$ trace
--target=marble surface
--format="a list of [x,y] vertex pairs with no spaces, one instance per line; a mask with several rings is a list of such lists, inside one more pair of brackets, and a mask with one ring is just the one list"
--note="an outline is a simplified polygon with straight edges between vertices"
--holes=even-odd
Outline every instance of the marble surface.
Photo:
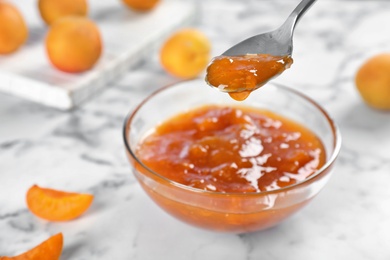
[[[63,232],[65,237],[62,260],[123,259],[195,259],[361,259],[390,260],[390,112],[379,112],[364,105],[355,88],[354,79],[356,71],[363,61],[374,54],[390,50],[390,1],[322,1],[315,4],[296,29],[294,54],[295,64],[275,81],[291,86],[306,93],[325,107],[339,125],[343,138],[343,146],[332,177],[325,189],[304,209],[277,227],[261,232],[239,235],[215,233],[194,228],[178,221],[159,209],[147,196],[136,182],[125,156],[121,133],[124,116],[147,95],[162,86],[178,80],[162,72],[156,53],[120,80],[111,84],[109,89],[81,108],[65,113],[0,94],[0,255],[14,255],[34,246],[56,232]],[[202,13],[197,24],[212,40],[214,54],[218,54],[241,39],[256,33],[276,28],[299,1],[214,0],[200,2]],[[25,191],[34,183],[53,188],[94,193],[94,204],[82,218],[66,223],[51,223],[37,219],[25,207]]]

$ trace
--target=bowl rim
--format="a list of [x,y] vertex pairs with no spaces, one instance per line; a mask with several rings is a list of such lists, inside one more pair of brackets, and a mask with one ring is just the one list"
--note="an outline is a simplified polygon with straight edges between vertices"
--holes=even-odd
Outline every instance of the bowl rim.
[[184,80],[172,83],[162,87],[154,91],[141,101],[135,108],[130,110],[125,118],[122,133],[125,146],[127,151],[137,163],[150,173],[158,178],[168,185],[174,186],[178,188],[197,193],[212,195],[229,196],[261,196],[284,192],[291,190],[293,190],[313,181],[321,176],[329,170],[335,161],[340,151],[342,140],[340,130],[335,122],[324,108],[311,98],[297,90],[279,83],[271,82],[264,86],[265,88],[269,84],[271,84],[278,88],[291,93],[300,97],[311,104],[318,109],[327,121],[332,131],[333,137],[333,149],[331,154],[324,165],[308,178],[300,182],[285,187],[267,191],[253,192],[224,192],[205,190],[192,187],[174,181],[152,170],[143,163],[139,159],[131,148],[128,141],[128,133],[131,128],[130,124],[137,113],[146,103],[160,93],[166,90],[187,82],[191,82],[200,81],[200,78],[197,78],[189,80]]

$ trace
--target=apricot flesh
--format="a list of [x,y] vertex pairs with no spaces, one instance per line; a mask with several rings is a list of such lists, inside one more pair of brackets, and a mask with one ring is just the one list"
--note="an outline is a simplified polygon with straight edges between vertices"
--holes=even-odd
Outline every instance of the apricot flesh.
[[16,7],[9,3],[0,0],[0,54],[9,54],[15,52],[18,48],[24,44],[27,39],[28,35],[28,29],[22,15]]
[[194,29],[184,29],[173,34],[164,44],[160,52],[160,60],[163,67],[167,72],[177,77],[185,79],[193,78],[199,75],[206,67],[210,60],[210,54],[211,46],[208,39],[201,31]]
[[93,200],[93,195],[87,194],[75,193],[56,190],[46,188],[42,188],[34,184],[28,191],[26,197],[27,206],[33,214],[43,219],[51,221],[66,221],[74,219],[78,217],[84,213],[90,206]]
[[48,56],[52,64],[58,69],[66,72],[75,73],[87,71],[93,67],[101,56],[102,50],[102,42],[100,32],[95,23],[88,19],[83,17],[77,17],[73,16],[60,19],[51,26],[46,38],[46,48]]
[[136,11],[144,12],[148,11],[152,9],[158,4],[160,0],[124,0],[122,1],[126,4],[125,5],[132,9]]
[[64,17],[69,16],[86,16],[88,12],[88,7],[87,0],[39,0],[38,5],[41,17],[42,17],[46,24],[50,25],[57,20]]
[[361,66],[356,75],[355,82],[358,90],[363,100],[370,106],[376,109],[385,110],[390,110],[390,53],[384,53],[374,56],[369,59]]
[[63,246],[63,237],[62,233],[58,233],[30,250],[20,255],[12,257],[0,257],[0,260],[59,260],[62,252]]

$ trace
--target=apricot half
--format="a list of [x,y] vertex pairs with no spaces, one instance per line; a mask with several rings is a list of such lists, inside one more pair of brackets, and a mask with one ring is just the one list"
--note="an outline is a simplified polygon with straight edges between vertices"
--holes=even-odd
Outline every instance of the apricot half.
[[62,233],[58,233],[32,249],[20,255],[13,257],[0,257],[0,260],[59,260],[62,252],[63,244],[63,237]]
[[390,53],[383,53],[375,56],[369,59],[361,66],[356,75],[355,82],[358,90],[363,100],[369,105],[374,108],[384,110],[390,110]]
[[210,60],[210,55],[211,45],[208,39],[201,31],[194,29],[183,29],[174,34],[164,43],[160,52],[160,60],[163,67],[166,71],[175,76],[186,79],[198,76],[206,67]]
[[27,206],[33,214],[43,219],[51,221],[66,221],[74,219],[78,217],[84,213],[90,206],[93,200],[93,195],[67,192],[44,188],[34,185],[28,191],[26,197]]
[[125,5],[134,10],[143,12],[148,11],[152,9],[157,5],[160,0],[124,0],[122,1],[126,4]]
[[17,50],[20,46],[24,44],[27,39],[28,35],[28,30],[25,22],[22,15],[16,7],[11,4],[4,1],[0,1],[0,54],[8,54],[13,52]]
[[49,59],[54,66],[60,70],[72,73],[82,72],[90,69],[95,65],[102,53],[102,42],[100,32],[94,22],[86,18],[73,16],[60,19],[51,26],[46,38],[46,48]]
[[41,17],[42,17],[46,24],[50,25],[57,20],[64,17],[69,16],[86,16],[88,12],[88,7],[87,0],[39,0],[38,5]]

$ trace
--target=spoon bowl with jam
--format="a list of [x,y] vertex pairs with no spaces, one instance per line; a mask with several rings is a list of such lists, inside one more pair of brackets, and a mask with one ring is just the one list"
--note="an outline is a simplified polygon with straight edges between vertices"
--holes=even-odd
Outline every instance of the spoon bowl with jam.
[[226,51],[220,56],[214,58],[211,62],[207,69],[206,81],[209,85],[229,94],[235,100],[241,101],[247,98],[251,92],[261,87],[271,80],[279,75],[289,68],[293,62],[292,56],[293,42],[292,40],[295,27],[302,16],[316,0],[302,0],[290,15],[281,27],[273,31],[251,37],[237,44]]

